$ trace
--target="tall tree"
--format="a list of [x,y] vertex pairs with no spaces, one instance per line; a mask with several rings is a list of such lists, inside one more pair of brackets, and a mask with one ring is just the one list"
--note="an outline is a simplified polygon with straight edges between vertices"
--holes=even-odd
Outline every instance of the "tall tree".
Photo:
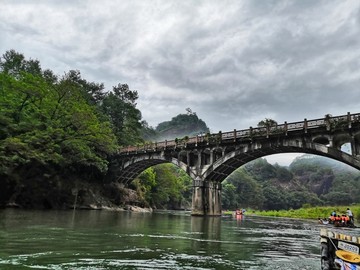
[[22,73],[29,73],[33,75],[37,75],[41,74],[41,68],[40,63],[38,60],[34,60],[32,59],[26,60],[23,54],[19,53],[14,50],[10,50],[10,51],[5,52],[1,58],[0,59],[0,69],[3,73],[8,74],[14,77],[18,78],[21,74]]
[[105,95],[104,88],[104,84],[102,83],[89,82],[81,77],[81,74],[79,70],[71,70],[67,73],[66,74],[66,78],[74,83],[76,83],[83,94],[85,99],[91,104],[100,104],[100,102],[104,99]]
[[141,121],[141,113],[136,107],[136,101],[138,98],[138,93],[134,90],[130,90],[127,84],[118,84],[118,86],[114,87],[112,91],[106,95],[104,99],[102,104],[102,108],[105,114],[108,115],[113,126],[119,145],[125,146],[128,145],[133,145],[137,143],[142,141],[141,136],[141,130],[142,126]]

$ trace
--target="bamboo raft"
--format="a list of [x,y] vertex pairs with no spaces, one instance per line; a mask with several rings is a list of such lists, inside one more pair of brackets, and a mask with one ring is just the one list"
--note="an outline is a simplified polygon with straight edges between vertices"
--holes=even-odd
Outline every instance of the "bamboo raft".
[[321,244],[321,269],[324,270],[360,270],[360,257],[359,253],[360,247],[360,236],[355,235],[359,231],[349,231],[351,230],[345,232],[340,230],[324,228],[320,230]]

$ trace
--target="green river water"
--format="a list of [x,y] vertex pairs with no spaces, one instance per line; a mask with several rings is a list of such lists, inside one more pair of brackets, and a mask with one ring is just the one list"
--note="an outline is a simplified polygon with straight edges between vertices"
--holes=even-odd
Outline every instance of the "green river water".
[[170,212],[146,213],[95,211],[27,211],[15,209],[0,210],[0,269],[87,269],[227,269],[272,269],[292,269],[313,270],[320,269],[320,261],[319,226],[313,221],[269,218],[246,216],[242,219],[228,218],[212,218],[192,217],[189,212]]

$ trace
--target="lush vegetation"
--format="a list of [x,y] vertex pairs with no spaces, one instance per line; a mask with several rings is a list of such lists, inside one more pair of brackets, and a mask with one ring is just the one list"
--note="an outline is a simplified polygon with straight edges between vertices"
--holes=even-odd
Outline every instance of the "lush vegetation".
[[135,102],[137,98],[137,92],[129,90],[128,86],[120,84],[107,93],[104,92],[104,85],[86,81],[81,76],[79,71],[70,71],[59,77],[49,70],[42,70],[38,60],[26,60],[23,55],[13,51],[7,51],[0,60],[0,140],[1,172],[9,176],[24,166],[31,168],[34,164],[58,166],[64,169],[84,167],[92,167],[100,172],[105,172],[107,168],[107,162],[106,157],[114,152],[121,145],[132,144],[140,140],[141,118],[140,111],[135,108]]
[[305,206],[296,210],[292,209],[288,210],[268,210],[270,211],[248,209],[247,214],[252,214],[264,216],[280,217],[299,218],[317,219],[320,218],[328,218],[334,210],[340,215],[346,214],[346,208],[350,208],[352,211],[356,220],[360,220],[360,206],[358,203],[357,205],[345,206],[335,206],[333,207],[329,206],[315,207]]
[[[71,70],[60,77],[48,69],[42,70],[39,60],[27,59],[20,53],[13,50],[6,52],[0,59],[0,201],[0,206],[12,201],[20,204],[24,207],[39,207],[54,208],[61,207],[73,200],[74,186],[85,202],[86,193],[93,193],[86,183],[99,183],[98,189],[103,186],[108,168],[108,160],[120,147],[142,143],[145,135],[156,135],[160,134],[141,119],[141,112],[135,107],[138,96],[137,91],[130,90],[128,84],[118,84],[109,91],[105,91],[105,86],[101,83],[90,82],[83,78],[79,71]],[[137,192],[142,204],[157,207],[185,207],[191,193],[188,175],[168,164],[148,169],[131,185]],[[191,123],[190,130],[196,126],[199,131],[205,124],[189,109],[188,113],[174,118],[182,131],[186,132],[186,123]],[[122,204],[121,200],[116,202]]]
[[276,164],[274,165],[269,164],[265,159],[259,159],[249,163],[237,170],[226,179],[223,183],[222,199],[223,209],[248,208],[268,210],[282,210],[298,209],[305,205],[317,206],[330,205],[347,205],[360,202],[358,191],[360,187],[360,174],[358,171],[340,163],[326,158],[307,155],[295,159],[289,167],[283,167]]
[[191,209],[192,183],[192,179],[181,169],[173,165],[167,164],[161,164],[147,169],[137,178],[132,183],[133,188],[138,191],[141,206],[151,207],[159,209]]

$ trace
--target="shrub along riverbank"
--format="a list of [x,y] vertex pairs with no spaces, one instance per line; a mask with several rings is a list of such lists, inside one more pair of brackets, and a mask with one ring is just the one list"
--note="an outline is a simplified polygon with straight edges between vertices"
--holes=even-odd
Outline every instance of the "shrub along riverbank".
[[286,210],[273,210],[269,211],[253,210],[250,209],[245,213],[263,216],[281,217],[300,218],[312,219],[325,218],[329,217],[331,213],[335,210],[338,215],[346,214],[346,208],[350,208],[354,215],[355,220],[360,221],[360,204],[355,205],[347,206],[334,206],[312,207],[304,207],[299,209],[293,210],[294,209]]

